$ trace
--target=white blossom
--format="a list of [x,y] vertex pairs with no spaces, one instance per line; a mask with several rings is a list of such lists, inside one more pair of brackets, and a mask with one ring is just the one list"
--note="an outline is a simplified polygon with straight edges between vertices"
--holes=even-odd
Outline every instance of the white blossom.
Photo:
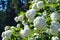
[[54,36],[50,39],[53,40],[59,40],[59,39],[56,35],[54,38]]
[[7,37],[3,37],[2,40],[8,40],[8,38]]
[[6,36],[6,33],[4,32],[3,31],[1,36],[4,37]]
[[58,22],[53,21],[52,20],[51,25],[56,26],[58,26],[60,29],[60,23]]
[[24,17],[25,16],[21,15],[17,17],[19,18],[18,19],[19,21],[23,21]]
[[18,17],[15,17],[14,19],[17,23],[19,21]]
[[29,25],[25,25],[24,28],[26,38],[27,36],[28,38],[31,32],[29,28]]
[[4,31],[6,32],[6,36],[7,38],[11,38],[11,32],[13,31],[9,30],[8,31]]
[[26,17],[32,21],[33,21],[34,18],[36,14],[36,10],[35,9],[31,9],[26,12]]
[[25,30],[21,30],[20,33],[20,34],[22,38],[27,37],[29,37],[30,33],[30,30],[27,24],[26,26],[25,24],[24,29]]
[[20,35],[23,39],[25,37],[25,33],[24,30],[22,30],[20,31]]
[[20,24],[17,24],[17,28],[21,27],[20,26]]
[[26,23],[24,19],[22,22],[23,25],[26,25],[27,23],[27,21]]
[[53,12],[50,17],[52,18],[50,19],[54,21],[55,20],[60,20],[60,14],[56,12]]
[[40,9],[44,8],[44,4],[43,1],[39,1],[37,4],[37,7]]
[[11,25],[10,29],[14,29],[16,27],[12,26]]
[[37,7],[37,3],[35,3],[32,5],[32,9],[36,9],[34,10],[39,11],[41,9]]
[[34,27],[40,30],[42,29],[46,29],[47,28],[47,24],[45,19],[42,17],[36,17],[33,22],[34,23]]
[[6,31],[9,30],[9,26],[5,26],[4,30]]
[[53,22],[51,25],[51,30],[52,34],[57,35],[58,34],[58,30],[60,26],[60,24],[57,22]]
[[6,37],[10,39],[11,37],[11,30],[10,30],[3,32],[2,35],[3,38]]

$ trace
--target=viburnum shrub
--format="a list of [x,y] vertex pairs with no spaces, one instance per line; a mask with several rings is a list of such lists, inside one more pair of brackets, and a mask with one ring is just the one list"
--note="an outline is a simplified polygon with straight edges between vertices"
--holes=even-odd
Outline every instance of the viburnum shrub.
[[20,12],[20,14],[13,19],[18,23],[16,26],[7,26],[3,29],[6,31],[2,32],[1,38],[2,36],[2,40],[60,40],[60,0],[35,0],[28,2],[32,4],[29,6],[29,10],[26,11],[28,12]]

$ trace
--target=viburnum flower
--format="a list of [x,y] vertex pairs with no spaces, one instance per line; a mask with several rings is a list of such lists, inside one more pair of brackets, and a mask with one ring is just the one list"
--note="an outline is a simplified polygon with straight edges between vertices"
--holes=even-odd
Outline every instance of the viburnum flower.
[[50,17],[51,17],[52,22],[53,21],[56,20],[60,20],[60,14],[56,12],[53,12]]
[[48,0],[48,3],[49,1],[52,5],[52,3],[56,3],[57,0]]
[[40,9],[44,8],[44,4],[43,1],[39,1],[37,4],[37,7]]
[[27,21],[26,23],[24,19],[22,22],[23,25],[26,25],[27,23]]
[[6,31],[9,30],[9,26],[5,26],[4,30]]
[[14,29],[16,27],[12,26],[11,25],[10,29]]
[[20,31],[20,35],[23,39],[25,37],[25,33],[24,30],[22,30]]
[[57,35],[58,33],[58,29],[60,28],[60,24],[57,22],[53,22],[51,25],[51,30],[52,34]]
[[3,38],[6,37],[10,39],[11,37],[11,30],[10,30],[3,32],[2,35]]
[[2,40],[8,40],[8,38],[7,37],[3,37]]
[[19,21],[18,17],[15,17],[14,19],[17,23]]
[[41,17],[36,17],[33,22],[34,23],[34,27],[40,30],[42,29],[46,29],[47,28],[47,24],[45,18]]
[[37,3],[35,3],[32,5],[32,9],[35,9],[37,11],[41,10],[37,7]]
[[30,30],[27,24],[26,26],[25,24],[24,29],[25,30],[21,30],[20,33],[20,34],[22,38],[27,37],[29,37],[30,33]]
[[29,37],[30,33],[31,33],[28,25],[26,25],[24,26],[25,36],[28,37]]
[[53,25],[54,27],[54,25],[59,27],[60,29],[60,23],[58,22],[53,21],[53,22],[50,23]]
[[5,37],[6,36],[4,31],[3,33],[2,31],[2,33],[1,37]]
[[32,21],[34,20],[32,19],[34,19],[36,14],[36,10],[35,9],[31,9],[26,12],[26,17]]
[[20,24],[17,24],[17,28],[21,27],[20,26]]
[[21,15],[17,17],[19,18],[18,19],[19,21],[23,21],[24,17],[25,16]]
[[8,31],[4,31],[6,32],[6,36],[7,38],[11,38],[11,32],[13,31],[9,30]]
[[54,38],[54,36],[50,39],[53,40],[59,40],[59,39],[56,35]]

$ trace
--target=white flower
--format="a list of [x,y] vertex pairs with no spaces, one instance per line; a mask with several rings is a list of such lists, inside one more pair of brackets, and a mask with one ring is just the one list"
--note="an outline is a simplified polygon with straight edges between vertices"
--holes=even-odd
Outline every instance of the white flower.
[[11,32],[13,31],[9,30],[7,31],[6,32],[6,36],[7,38],[11,38]]
[[4,30],[6,31],[9,30],[9,26],[5,26]]
[[0,36],[5,37],[6,36],[4,31],[3,33],[2,31],[2,35]]
[[52,3],[56,3],[57,0],[48,0],[48,3],[49,1],[52,5]]
[[19,18],[18,19],[19,21],[23,21],[24,17],[25,16],[21,15],[17,17]]
[[58,40],[60,39],[56,36],[55,38],[54,36],[50,39],[53,40]]
[[54,26],[58,26],[60,29],[60,23],[58,22],[53,21],[53,22],[50,23]]
[[29,36],[31,32],[30,33],[29,25],[25,25],[24,28],[26,38],[27,37],[29,37]]
[[26,25],[27,23],[27,21],[26,23],[24,19],[22,22],[23,25]]
[[55,20],[60,20],[60,14],[56,12],[53,12],[50,17],[52,18],[50,19],[54,21]]
[[10,29],[14,29],[16,27],[12,26],[11,25]]
[[37,7],[40,9],[44,8],[44,4],[43,1],[39,1],[37,4]]
[[54,34],[58,34],[58,30],[60,27],[60,23],[58,22],[52,22],[51,27],[51,32]]
[[37,7],[37,3],[35,3],[32,5],[32,9],[35,9],[37,11],[41,10]]
[[21,27],[20,26],[20,24],[17,24],[17,28]]
[[8,40],[8,38],[7,37],[3,37],[2,40]]
[[34,19],[33,24],[34,22],[34,27],[40,30],[42,29],[46,29],[47,28],[47,24],[45,19],[42,17],[38,17]]
[[7,30],[9,31],[6,31],[2,33],[2,37],[6,37],[10,39],[11,37],[11,30]]
[[22,30],[20,31],[20,35],[23,39],[25,37],[25,33],[24,30]]
[[14,19],[17,23],[19,21],[18,17],[15,17]]
[[36,34],[38,37],[39,34],[38,33],[34,33],[34,37]]
[[29,37],[30,33],[30,30],[27,24],[26,26],[25,24],[24,29],[25,30],[21,30],[20,33],[20,34],[22,38],[27,37]]
[[37,30],[37,28],[34,28],[34,30]]
[[31,9],[26,12],[26,17],[32,21],[33,21],[34,18],[36,14],[36,10],[35,9]]

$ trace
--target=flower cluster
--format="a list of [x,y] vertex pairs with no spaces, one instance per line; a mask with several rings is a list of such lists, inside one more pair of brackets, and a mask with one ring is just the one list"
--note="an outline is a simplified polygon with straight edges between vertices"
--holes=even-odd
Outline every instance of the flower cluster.
[[[59,0],[57,1],[57,0],[33,0],[32,6],[31,9],[27,10],[27,12],[23,12],[24,14],[21,15],[14,18],[14,19],[18,24],[16,26],[7,26],[4,28],[5,31],[4,32],[2,32],[2,40],[60,40],[60,1]],[[59,1],[59,2],[58,2]],[[29,2],[30,3],[30,2]],[[51,8],[52,7],[52,8]],[[55,10],[54,10],[55,9]]]

